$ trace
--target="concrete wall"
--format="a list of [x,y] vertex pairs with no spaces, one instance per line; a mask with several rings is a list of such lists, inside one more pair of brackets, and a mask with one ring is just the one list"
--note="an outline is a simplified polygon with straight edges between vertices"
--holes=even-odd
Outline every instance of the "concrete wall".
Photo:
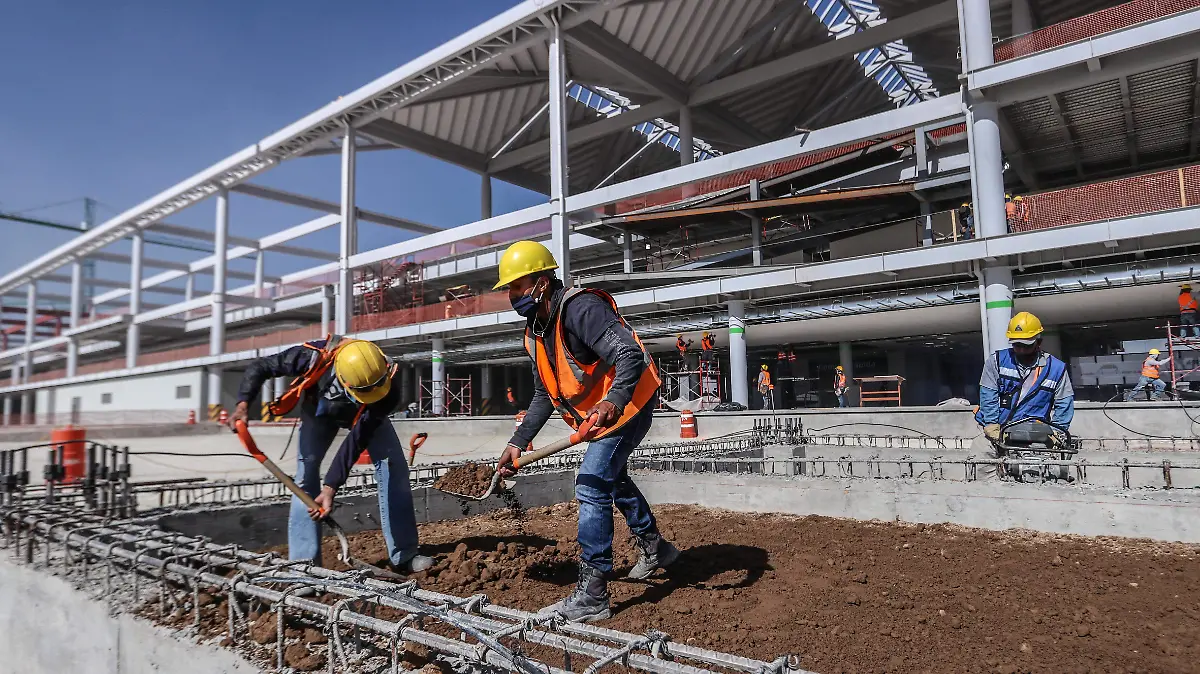
[[[79,398],[79,423],[118,423],[123,421],[149,423],[157,421],[184,421],[189,410],[199,410],[203,403],[203,377],[200,368],[151,375],[78,384],[37,391],[36,409],[41,423],[65,423],[71,419],[73,399]],[[147,419],[146,412],[155,413]]]
[[909,480],[821,479],[638,472],[635,479],[650,503],[685,503],[745,512],[764,512],[920,523],[950,523],[996,530],[1017,528],[1056,533],[1147,538],[1166,541],[1200,542],[1200,493],[1176,491],[1119,491],[1108,489],[1003,483],[921,482]]
[[0,674],[150,674],[156,672],[170,672],[174,674],[249,674],[261,671],[230,652],[216,647],[188,643],[163,629],[125,614],[111,615],[103,603],[95,601],[60,578],[19,565],[5,557],[0,557]]

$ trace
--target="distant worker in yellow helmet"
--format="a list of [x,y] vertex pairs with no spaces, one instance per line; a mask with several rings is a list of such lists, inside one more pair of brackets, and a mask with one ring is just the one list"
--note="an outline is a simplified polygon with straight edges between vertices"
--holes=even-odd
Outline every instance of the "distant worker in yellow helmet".
[[1197,326],[1197,315],[1200,308],[1193,293],[1191,284],[1185,283],[1180,286],[1178,297],[1178,303],[1180,318],[1180,338],[1200,338],[1200,330]]
[[1133,388],[1125,398],[1126,401],[1130,401],[1149,386],[1153,388],[1152,400],[1158,400],[1166,389],[1166,384],[1161,377],[1160,368],[1171,363],[1171,357],[1159,360],[1160,350],[1152,347],[1148,352],[1147,358],[1143,360],[1138,384]]
[[[332,509],[336,492],[344,485],[353,466],[363,451],[368,451],[375,468],[381,523],[391,569],[403,573],[415,573],[432,567],[433,559],[418,554],[418,535],[409,478],[409,471],[404,452],[389,418],[403,404],[401,386],[392,384],[399,372],[375,343],[332,335],[324,339],[315,340],[254,361],[245,372],[238,394],[238,403],[229,420],[231,429],[236,421],[248,419],[248,404],[269,377],[293,377],[291,385],[271,406],[271,413],[284,416],[299,406],[299,446],[296,482],[327,511]],[[317,513],[309,510],[293,496],[288,527],[288,552],[290,560],[311,560],[320,564],[320,526]],[[320,464],[340,428],[349,430],[324,478],[320,477]]]
[[[998,454],[993,442],[999,441],[1003,424],[1029,418],[1041,419],[1069,429],[1074,413],[1074,394],[1066,362],[1041,350],[1043,329],[1040,319],[1028,312],[1020,312],[1010,319],[1006,335],[1012,346],[994,353],[985,361],[980,382],[980,406],[975,418],[985,432],[971,447],[974,452],[990,458],[997,458]],[[994,469],[984,470],[989,475],[995,475]]]
[[595,430],[576,477],[575,494],[579,504],[578,536],[581,552],[577,584],[570,596],[542,610],[542,615],[558,614],[569,621],[592,622],[611,617],[607,578],[613,571],[614,503],[625,519],[640,555],[627,577],[641,580],[676,561],[680,552],[662,537],[648,503],[626,470],[628,458],[650,429],[660,384],[658,372],[644,345],[619,312],[614,298],[600,289],[566,288],[553,272],[558,266],[548,248],[534,241],[520,241],[510,246],[501,257],[495,289],[507,288],[512,308],[526,320],[524,343],[533,368],[534,393],[525,417],[499,458],[498,469],[503,475],[514,475],[518,458],[556,410],[570,427],[577,429],[590,419]]

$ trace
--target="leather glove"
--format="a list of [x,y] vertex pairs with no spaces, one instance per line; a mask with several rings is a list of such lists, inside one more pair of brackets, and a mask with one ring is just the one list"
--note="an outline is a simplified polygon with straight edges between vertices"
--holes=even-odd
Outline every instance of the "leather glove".
[[989,424],[984,427],[984,435],[990,440],[994,442],[999,442],[1000,438],[1001,426],[998,424]]

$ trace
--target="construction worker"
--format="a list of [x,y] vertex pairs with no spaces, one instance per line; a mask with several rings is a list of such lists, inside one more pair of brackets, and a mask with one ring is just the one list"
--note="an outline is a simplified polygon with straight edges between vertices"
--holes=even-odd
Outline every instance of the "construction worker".
[[710,368],[714,361],[715,339],[710,332],[703,332],[701,342],[701,362]]
[[679,353],[681,360],[686,368],[686,362],[687,352],[693,341],[689,340],[685,341],[683,335],[681,334],[677,336],[676,347]]
[[968,202],[964,202],[958,210],[958,217],[960,225],[960,236],[964,239],[970,239],[974,238],[974,218],[972,205]]
[[496,289],[507,288],[514,311],[526,318],[525,347],[533,363],[534,395],[525,417],[501,455],[496,469],[506,477],[516,473],[515,462],[556,409],[570,427],[578,429],[585,420],[592,419],[594,433],[578,470],[575,492],[579,505],[578,541],[582,550],[577,583],[570,596],[542,610],[542,615],[561,614],[566,620],[590,622],[611,617],[607,577],[613,570],[613,504],[622,512],[636,543],[640,557],[628,576],[640,580],[676,561],[679,551],[661,536],[649,505],[628,474],[627,459],[651,428],[660,382],[656,366],[638,337],[619,313],[613,297],[600,289],[566,288],[553,272],[558,266],[548,248],[534,241],[521,241],[509,246],[500,259]]
[[[987,458],[998,458],[999,453],[994,443],[999,443],[1002,424],[1031,417],[1045,420],[1068,429],[1074,416],[1074,393],[1066,363],[1058,358],[1041,350],[1043,327],[1039,319],[1029,312],[1020,312],[1010,319],[1006,335],[1012,346],[992,354],[985,362],[980,382],[980,404],[975,418],[985,432],[972,445],[972,452]],[[984,468],[985,475],[996,476],[995,465]]]
[[1020,226],[1019,229],[1026,229],[1030,220],[1030,215],[1029,204],[1026,203],[1023,196],[1018,195],[1014,197],[1016,223]]
[[757,389],[762,397],[763,403],[763,409],[773,409],[773,402],[771,393],[773,386],[767,364],[762,364],[758,378],[757,385]]
[[1009,231],[1013,231],[1014,226],[1018,223],[1018,204],[1014,202],[1013,198],[1011,194],[1005,194],[1005,207],[1006,219]]
[[1181,285],[1178,300],[1180,319],[1180,338],[1200,338],[1200,330],[1197,326],[1197,319],[1198,305],[1197,300],[1192,293],[1192,286],[1186,283]]
[[515,410],[519,406],[513,389],[511,386],[506,388],[506,399],[509,405]]
[[1139,380],[1137,384],[1124,399],[1130,401],[1149,386],[1153,388],[1152,400],[1158,400],[1166,388],[1166,384],[1161,380],[1160,368],[1171,363],[1171,357],[1159,361],[1160,349],[1153,348],[1148,351],[1148,357],[1143,361]]
[[849,407],[848,400],[846,395],[848,390],[847,381],[843,366],[837,365],[835,369],[834,383],[833,390],[837,399],[839,408],[845,408]]
[[[381,523],[391,568],[404,573],[422,571],[432,566],[433,559],[418,554],[418,537],[405,452],[388,417],[400,408],[403,387],[393,381],[400,373],[375,343],[330,335],[257,360],[246,369],[238,394],[238,404],[229,419],[229,426],[248,418],[248,404],[268,378],[289,376],[294,378],[288,389],[271,404],[271,414],[283,416],[299,405],[300,421],[296,481],[327,513],[333,509],[335,494],[344,484],[363,450],[368,451],[375,467]],[[320,515],[293,496],[288,527],[289,560],[320,560]],[[339,428],[349,430],[322,482],[319,472],[322,461]]]

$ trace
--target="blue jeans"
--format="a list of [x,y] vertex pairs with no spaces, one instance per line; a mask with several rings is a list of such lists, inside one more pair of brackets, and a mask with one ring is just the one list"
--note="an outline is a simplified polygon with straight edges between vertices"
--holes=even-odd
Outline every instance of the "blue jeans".
[[583,561],[603,573],[610,573],[613,568],[613,550],[614,522],[612,509],[615,502],[633,534],[642,537],[658,533],[655,519],[646,500],[629,476],[627,468],[628,457],[644,437],[653,423],[652,404],[632,419],[618,432],[590,443],[577,476],[575,491],[579,506],[578,541],[581,547]]
[[[418,537],[409,478],[409,471],[402,446],[391,423],[384,423],[374,434],[367,449],[374,464],[377,483],[381,526],[390,561],[399,566],[412,559],[418,552]],[[299,431],[299,452],[295,480],[305,492],[315,497],[321,489],[321,463],[338,430],[336,423],[311,416],[304,416]],[[297,498],[292,497],[288,528],[289,560],[310,559],[321,564],[320,525],[309,517],[306,506]]]
[[846,393],[836,393],[838,404],[838,408],[848,408],[849,406],[847,397]]
[[1127,402],[1135,397],[1148,386],[1152,386],[1154,390],[1152,399],[1158,399],[1166,389],[1166,383],[1160,378],[1153,378],[1142,376],[1139,380],[1138,384],[1132,389],[1126,398]]
[[1196,337],[1200,337],[1200,328],[1197,328],[1197,316],[1196,312],[1180,313],[1180,338]]

